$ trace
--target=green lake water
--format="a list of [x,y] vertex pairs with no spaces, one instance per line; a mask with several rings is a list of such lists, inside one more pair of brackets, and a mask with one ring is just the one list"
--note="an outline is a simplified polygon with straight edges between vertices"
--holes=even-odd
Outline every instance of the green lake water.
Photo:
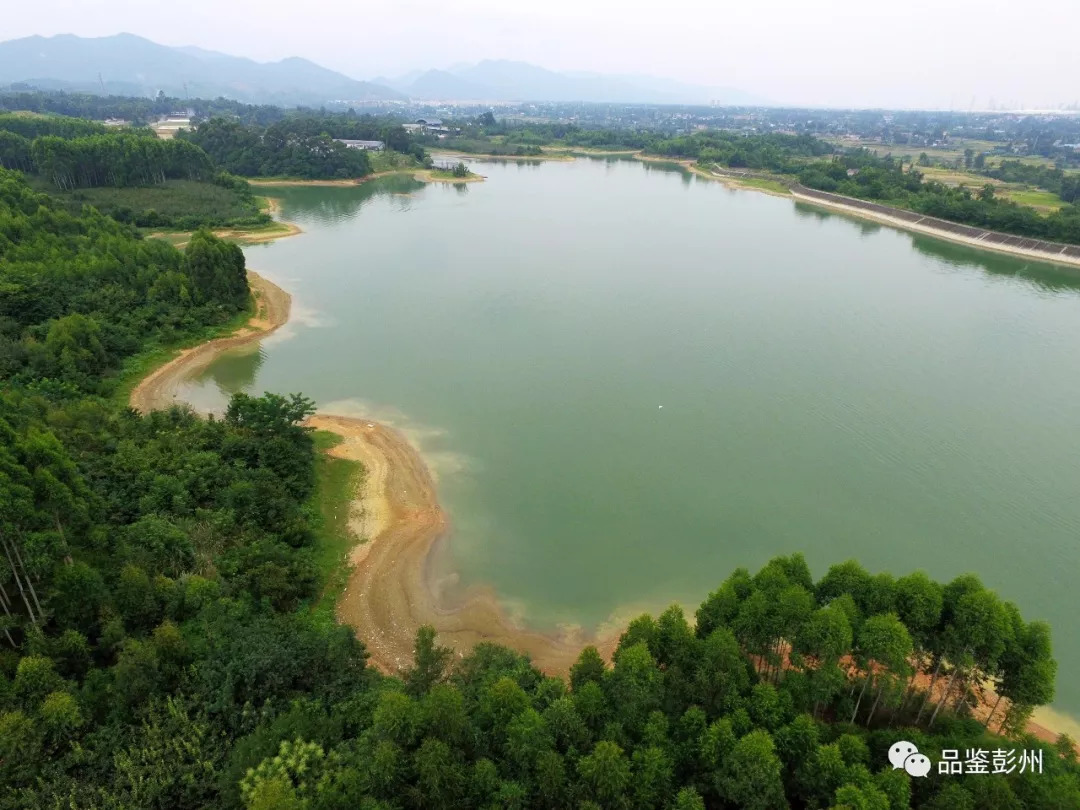
[[294,321],[259,348],[224,357],[186,388],[185,396],[199,406],[216,407],[233,390],[305,392],[324,409],[389,420],[418,442],[434,469],[453,526],[447,549],[464,583],[491,583],[510,609],[534,626],[595,625],[634,607],[657,609],[677,600],[693,608],[737,566],[755,569],[775,554],[803,551],[816,576],[845,558],[900,575],[919,568],[942,580],[973,570],[1031,618],[1051,621],[1060,665],[1057,708],[1080,714],[1080,636],[1073,629],[1080,561],[1080,274],[878,227],[763,194],[735,191],[679,171],[631,160],[533,164],[476,163],[488,182],[456,187],[395,178],[350,188],[282,188],[283,216],[304,228],[306,235],[246,250],[250,265],[294,294]]

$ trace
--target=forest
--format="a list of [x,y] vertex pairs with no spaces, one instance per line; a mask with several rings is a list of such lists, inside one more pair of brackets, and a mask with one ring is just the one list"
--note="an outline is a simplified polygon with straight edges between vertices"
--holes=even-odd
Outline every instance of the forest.
[[21,111],[95,120],[118,119],[127,121],[135,127],[146,126],[175,111],[192,109],[197,120],[204,120],[217,116],[231,117],[241,121],[265,126],[293,114],[304,114],[304,110],[292,111],[275,105],[253,105],[224,98],[210,99],[184,99],[166,96],[162,92],[153,98],[142,96],[105,96],[82,92],[48,91],[33,89],[0,91],[0,110]]
[[124,187],[162,183],[167,179],[205,179],[214,173],[208,156],[200,149],[184,141],[158,139],[151,130],[132,130],[110,131],[93,122],[54,116],[31,116],[8,114],[0,116],[0,167],[42,175],[61,190],[105,186]]
[[311,179],[343,179],[360,177],[372,172],[367,153],[349,148],[334,139],[382,140],[393,151],[413,157],[420,166],[427,154],[399,124],[387,118],[349,114],[294,114],[280,118],[267,126],[218,117],[197,123],[194,129],[167,140],[159,139],[150,128],[107,128],[95,122],[56,115],[0,113],[0,167],[40,175],[63,191],[107,186],[121,188],[157,185],[171,179],[208,180],[224,173],[243,176],[284,176]]
[[374,117],[314,115],[290,117],[263,127],[215,117],[200,124],[192,131],[181,133],[180,138],[205,150],[220,169],[240,176],[293,177],[308,179],[349,179],[363,176],[372,172],[368,155],[362,150],[348,148],[333,139],[383,140],[389,149],[423,160],[425,152],[398,124]]
[[202,231],[195,234],[183,254],[161,241],[139,238],[132,229],[89,207],[75,215],[46,195],[33,191],[17,173],[0,170],[0,305],[0,379],[19,385],[46,384],[59,391],[105,393],[126,359],[152,344],[168,345],[207,326],[227,322],[249,306],[243,255],[239,248]]
[[260,227],[271,221],[261,210],[249,185],[243,180],[216,169],[205,152],[193,144],[179,140],[161,140],[150,130],[108,129],[94,122],[57,116],[0,114],[0,167],[28,174],[36,188],[49,191],[74,214],[86,203],[120,221],[147,228],[175,228],[192,231],[200,227]]

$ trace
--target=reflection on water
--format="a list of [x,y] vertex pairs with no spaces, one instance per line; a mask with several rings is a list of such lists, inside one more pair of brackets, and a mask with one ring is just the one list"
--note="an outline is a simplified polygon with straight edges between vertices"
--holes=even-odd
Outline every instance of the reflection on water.
[[[912,247],[920,253],[945,262],[948,266],[959,269],[977,268],[990,276],[1013,279],[1026,282],[1042,290],[1056,292],[1080,292],[1080,272],[1072,268],[992,251],[977,249],[957,242],[899,229],[891,229],[910,238]],[[865,235],[877,233],[887,226],[838,211],[833,211],[800,201],[794,201],[794,209],[798,217],[847,223]]]
[[221,354],[204,370],[184,382],[180,398],[189,403],[199,412],[212,412],[222,409],[222,403],[229,401],[233,394],[248,390],[253,386],[258,372],[265,362],[265,353],[259,343],[249,343],[229,350]]
[[270,193],[283,200],[283,218],[298,222],[302,227],[304,222],[317,222],[321,224],[336,224],[352,219],[367,205],[379,198],[392,197],[398,210],[405,211],[410,208],[412,195],[426,186],[409,175],[391,175],[355,186],[321,187],[314,191],[307,187],[269,187]]

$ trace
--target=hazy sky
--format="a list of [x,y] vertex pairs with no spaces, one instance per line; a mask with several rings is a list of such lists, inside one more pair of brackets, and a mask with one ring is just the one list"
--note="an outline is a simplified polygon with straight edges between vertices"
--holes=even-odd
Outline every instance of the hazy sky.
[[908,0],[902,3],[871,0],[671,0],[643,3],[632,0],[378,0],[318,0],[288,3],[268,0],[4,0],[0,38],[69,33],[96,37],[127,31],[170,45],[195,45],[264,61],[299,55],[361,79],[490,58],[519,59],[553,69],[659,75],[707,85],[736,87],[780,103],[837,106],[926,106],[965,109],[994,101],[1036,107],[1080,99],[1080,0]]

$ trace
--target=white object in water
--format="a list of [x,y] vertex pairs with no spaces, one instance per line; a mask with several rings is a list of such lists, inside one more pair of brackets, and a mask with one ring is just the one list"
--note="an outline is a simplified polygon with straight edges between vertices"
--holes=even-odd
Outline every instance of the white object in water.
[[663,408],[663,405],[660,405],[658,406],[660,410],[661,409]]

